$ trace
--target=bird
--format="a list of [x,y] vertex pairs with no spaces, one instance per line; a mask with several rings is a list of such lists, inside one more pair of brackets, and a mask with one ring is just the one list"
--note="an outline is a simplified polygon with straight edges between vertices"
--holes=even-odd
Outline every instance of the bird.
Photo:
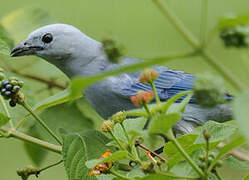
[[[66,24],[51,24],[39,28],[29,34],[27,38],[15,46],[11,52],[11,57],[16,57],[30,55],[35,55],[45,60],[54,65],[67,75],[70,79],[77,76],[88,77],[107,72],[129,65],[135,64],[144,61],[131,57],[123,57],[119,63],[114,63],[109,60],[102,43],[88,36],[74,26]],[[83,94],[85,99],[96,112],[105,119],[107,119],[117,112],[124,110],[130,110],[135,108],[130,99],[137,91],[144,90],[152,90],[148,84],[143,84],[138,81],[141,71],[135,72],[129,72],[107,77],[102,80],[91,85],[86,88]],[[224,122],[232,119],[231,107],[226,104],[221,104],[211,108],[202,107],[192,99],[187,105],[181,119],[174,125],[173,130],[175,134],[186,134],[192,132],[195,127],[202,125],[209,120],[213,120],[219,122]],[[164,102],[173,96],[184,91],[193,89],[193,85],[196,77],[188,73],[171,69],[164,66],[154,65],[150,67],[159,73],[159,77],[155,82],[155,86],[161,101]]]

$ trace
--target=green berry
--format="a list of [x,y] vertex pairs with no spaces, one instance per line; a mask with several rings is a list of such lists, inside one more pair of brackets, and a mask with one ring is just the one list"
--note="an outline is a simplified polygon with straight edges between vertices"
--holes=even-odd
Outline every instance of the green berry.
[[213,160],[213,158],[209,157],[208,158],[208,163],[211,164]]
[[5,79],[5,74],[1,72],[0,73],[0,80],[3,81],[1,80]]
[[200,162],[201,161],[205,161],[205,157],[206,156],[202,155],[200,156],[199,157]]
[[216,153],[212,152],[208,155],[213,159],[215,159],[215,154]]
[[18,81],[16,80],[10,80],[10,84],[14,85],[12,86],[18,85]]
[[202,169],[204,169],[206,166],[205,162],[203,162],[198,166]]
[[23,87],[24,83],[23,81],[19,80],[18,81],[18,85],[21,87]]
[[20,86],[16,86],[18,85],[14,86],[12,92],[16,93],[17,92],[20,90]]
[[223,161],[222,160],[218,160],[215,166],[217,167],[221,167],[223,165]]

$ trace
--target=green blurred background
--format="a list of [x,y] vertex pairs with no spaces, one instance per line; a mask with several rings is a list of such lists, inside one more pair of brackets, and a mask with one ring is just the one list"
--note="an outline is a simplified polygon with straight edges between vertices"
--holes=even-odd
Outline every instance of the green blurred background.
[[[3,24],[7,26],[9,31],[14,38],[16,43],[22,40],[33,30],[40,25],[32,15],[24,15],[29,7],[34,7],[39,8],[49,13],[51,20],[47,21],[71,24],[77,27],[90,36],[98,40],[101,40],[107,37],[113,37],[125,47],[126,54],[142,58],[150,58],[163,56],[168,54],[190,50],[191,46],[182,37],[163,15],[158,10],[151,0],[73,0],[69,1],[55,0],[44,0],[40,1],[28,0],[11,0],[7,1],[1,0],[0,11],[0,19],[3,18]],[[214,30],[221,18],[228,15],[248,13],[249,1],[241,0],[209,0],[208,27],[207,33],[213,32],[212,39],[209,45],[209,49],[215,54],[221,62],[226,67],[245,84],[249,84],[249,55],[248,50],[244,49],[239,50],[230,48],[231,49],[225,49],[218,35],[218,31]],[[24,150],[22,142],[16,140],[4,139],[0,139],[0,166],[1,180],[16,180],[20,179],[15,172],[18,167],[20,168],[32,163]],[[1,64],[8,65],[21,71],[38,75],[45,78],[53,78],[60,83],[64,84],[69,81],[64,75],[55,68],[39,58],[31,57],[26,57],[13,60],[5,56],[0,56]],[[168,5],[185,23],[198,38],[199,38],[201,5],[201,0],[167,0]],[[166,66],[177,69],[196,74],[206,71],[211,71],[217,74],[202,58],[197,57],[186,59],[179,59],[168,62]],[[25,82],[25,90],[28,101],[33,105],[37,103],[44,98],[59,91],[60,90],[55,88],[48,90],[44,84],[28,79],[22,78]],[[63,180],[67,178],[62,164],[41,174],[39,179],[44,180],[52,179],[55,180]],[[50,109],[42,113],[51,124],[54,117],[53,112],[62,113],[66,107],[59,107],[61,108]],[[240,179],[241,176],[240,172],[232,173],[228,167],[224,167],[222,173],[226,176],[226,180]],[[85,116],[86,109],[79,108],[83,120],[85,121],[81,125],[92,129],[93,125],[89,117]],[[59,160],[59,156],[50,152],[41,166]],[[16,108],[12,114],[16,120],[24,117],[26,113],[20,108]],[[60,116],[68,121],[68,124],[73,123],[69,116]],[[234,91],[230,87],[227,81],[227,87],[230,91]]]

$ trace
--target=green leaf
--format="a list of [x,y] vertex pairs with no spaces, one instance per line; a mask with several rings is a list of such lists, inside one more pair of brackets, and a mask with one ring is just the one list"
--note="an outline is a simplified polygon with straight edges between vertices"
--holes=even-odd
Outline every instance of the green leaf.
[[69,101],[69,90],[67,89],[65,90],[64,90],[58,93],[43,100],[34,106],[33,110],[35,111],[39,111],[50,107],[55,106],[59,104],[61,104]]
[[[147,119],[143,117],[138,117],[140,118],[133,118],[124,120],[124,122],[123,123],[125,128],[129,135],[130,134],[137,134],[137,135],[141,134],[142,131],[145,124],[147,120]],[[123,141],[125,141],[127,140],[122,128],[120,124],[116,124],[114,128],[114,135],[119,139]]]
[[219,29],[223,29],[231,27],[234,27],[240,25],[249,25],[249,14],[246,14],[242,15],[235,15],[227,17],[222,18],[219,23]]
[[3,40],[0,38],[0,54],[10,55],[10,48],[9,48],[7,43]]
[[219,150],[219,152],[215,159],[213,160],[210,166],[210,168],[213,167],[214,167],[214,166],[217,162],[218,160],[231,151],[236,148],[246,143],[246,139],[242,136],[238,136],[229,143],[227,144]]
[[247,161],[241,161],[237,159],[232,156],[229,156],[229,157],[225,159],[225,162],[230,166],[233,168],[240,170],[249,170],[249,162]]
[[[178,137],[177,139],[181,145],[189,155],[190,155],[197,150],[203,147],[204,149],[206,142],[203,136],[203,130],[205,129],[209,131],[211,135],[210,142],[210,150],[212,150],[217,144],[223,140],[227,139],[229,137],[235,132],[236,128],[234,125],[223,123],[219,123],[212,121],[207,121],[201,129],[198,134],[190,134]],[[170,158],[167,164],[169,168],[171,168],[179,162],[184,159],[182,155],[177,150],[171,142],[167,142],[164,148],[164,154],[169,158]]]
[[[58,128],[63,128],[70,132],[77,132],[89,129],[91,129],[94,127],[92,121],[82,115],[82,114],[77,107],[75,103],[70,104],[66,103],[64,103],[44,110],[40,115],[40,116],[53,131],[56,132]],[[47,133],[42,130],[43,134],[46,139],[50,137]]]
[[84,116],[85,117],[91,120],[92,120],[93,123],[94,121],[95,129],[100,129],[101,125],[103,121],[103,118],[88,104],[84,98],[81,98],[76,101],[76,105],[81,112]]
[[168,114],[157,114],[152,117],[151,121],[152,121],[149,129],[149,133],[154,134],[163,133],[161,134],[166,134],[171,127],[178,121],[181,119],[181,114],[179,113],[172,113]]
[[[189,155],[205,146],[205,144],[194,144],[195,140],[197,139],[198,135],[193,134],[189,134],[187,135],[181,136],[177,138],[180,144]],[[170,169],[178,163],[183,160],[184,160],[184,157],[182,155],[175,147],[172,143],[173,142],[167,142],[164,148],[164,153],[169,159],[169,161],[167,163],[169,169]],[[210,145],[210,149],[213,149],[217,143]]]
[[86,166],[91,169],[92,168],[93,168],[98,164],[106,163],[107,162],[114,162],[118,160],[126,159],[128,156],[128,152],[126,151],[118,151],[112,154],[112,155],[105,158],[98,159],[94,159],[86,162]]
[[[197,139],[198,135],[194,134],[186,134],[188,135],[184,135],[177,138],[178,141],[184,149],[186,149],[192,145],[195,141]],[[164,148],[164,154],[169,158],[173,157],[173,156],[177,154],[175,153],[179,151],[177,149],[172,142],[168,142],[168,144],[167,142]]]
[[0,127],[8,123],[10,119],[10,117],[8,117],[2,113],[0,113]]
[[205,125],[201,128],[201,132],[200,135],[196,141],[195,144],[201,144],[206,142],[205,137],[204,139],[202,131],[206,130],[211,134],[210,143],[215,142],[219,142],[226,139],[232,135],[236,131],[237,127],[231,124],[225,123],[220,123],[213,121],[209,121],[204,124]]
[[147,176],[141,178],[139,177],[135,179],[137,180],[175,180],[175,178],[174,178],[160,174],[148,174],[150,175],[145,175]]
[[245,180],[249,180],[249,174],[247,175],[242,179]]
[[63,140],[62,155],[63,155],[64,163],[68,177],[68,180],[76,180],[74,179],[83,180],[89,180],[98,179],[94,176],[89,176],[89,174],[90,170],[86,167],[85,163],[90,159],[94,159],[98,158],[104,153],[105,153],[107,148],[110,148],[105,145],[109,142],[109,139],[99,132],[94,130],[91,130],[79,133],[74,133],[68,134],[64,132],[61,132]]
[[249,105],[249,93],[244,92],[236,96],[234,101],[233,104],[233,108],[235,120],[237,121],[240,127],[240,129],[247,139],[249,143],[249,133],[248,129],[249,123],[248,109]]
[[[47,151],[37,146],[30,143],[26,143],[26,142],[22,145],[24,145],[24,148],[29,157],[36,166],[39,167],[43,161],[47,154]],[[41,135],[39,130],[36,124],[35,124],[28,128],[28,129],[25,133],[33,137],[41,139]]]

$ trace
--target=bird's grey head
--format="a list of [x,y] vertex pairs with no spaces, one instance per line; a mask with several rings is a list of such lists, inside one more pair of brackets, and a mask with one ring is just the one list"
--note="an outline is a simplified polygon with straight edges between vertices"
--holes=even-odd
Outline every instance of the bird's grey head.
[[80,65],[85,64],[96,56],[96,50],[101,46],[100,43],[90,38],[84,34],[79,30],[71,25],[61,24],[51,24],[53,25],[48,25],[40,28],[30,33],[28,37],[23,41],[16,46],[11,52],[11,56],[13,57],[29,55],[35,55],[41,57],[51,63],[55,65],[65,72],[66,70],[63,69],[68,61],[76,60],[79,56],[81,59]]

